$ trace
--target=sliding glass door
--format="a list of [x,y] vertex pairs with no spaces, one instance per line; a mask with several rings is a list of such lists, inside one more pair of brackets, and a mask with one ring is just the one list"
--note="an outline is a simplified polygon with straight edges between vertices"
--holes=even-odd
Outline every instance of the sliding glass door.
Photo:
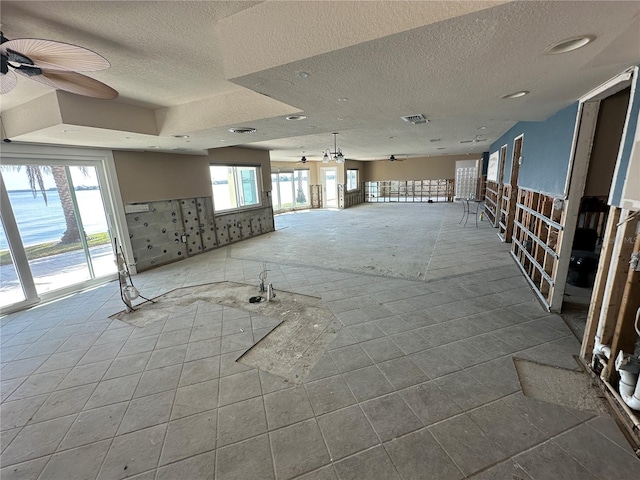
[[280,171],[277,173],[272,173],[272,195],[273,207],[275,211],[290,210],[290,209],[307,207],[310,205],[309,194],[309,170],[305,169],[291,171]]
[[99,165],[88,163],[11,162],[4,160],[1,169],[3,202],[0,206],[3,228],[0,238],[0,260],[2,268],[2,307],[22,303],[32,304],[80,285],[89,284],[105,277],[113,276],[116,272],[110,231],[101,184],[101,170]]

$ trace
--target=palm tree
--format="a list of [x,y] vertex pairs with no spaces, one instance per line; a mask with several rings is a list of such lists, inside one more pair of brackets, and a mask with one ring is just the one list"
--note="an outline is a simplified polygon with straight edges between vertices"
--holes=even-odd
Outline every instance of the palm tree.
[[[42,195],[46,205],[48,205],[48,201],[44,184],[43,174],[52,174],[60,199],[66,226],[66,230],[61,238],[60,242],[64,244],[74,243],[80,241],[80,234],[76,217],[68,180],[65,167],[58,165],[25,165],[25,169],[31,190],[35,199],[39,191]],[[20,171],[23,166],[2,166],[1,169],[11,169],[15,171]],[[80,171],[87,177],[89,173],[87,167],[79,167]]]

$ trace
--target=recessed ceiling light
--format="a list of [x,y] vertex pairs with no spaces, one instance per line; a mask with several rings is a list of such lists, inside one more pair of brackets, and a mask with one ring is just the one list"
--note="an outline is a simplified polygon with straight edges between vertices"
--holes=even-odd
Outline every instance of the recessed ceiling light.
[[220,142],[226,142],[226,139],[220,139]]
[[309,73],[302,71],[296,74],[300,78],[301,78],[305,79],[309,77]]
[[530,93],[529,91],[526,91],[522,90],[524,91],[513,92],[515,93],[505,95],[500,98],[507,99],[513,99],[522,97]]
[[337,101],[342,102],[347,102],[348,100],[347,98],[343,97],[337,99],[339,100]]
[[285,119],[291,121],[298,121],[306,119],[307,117],[303,115],[288,115],[290,116],[286,116]]
[[257,129],[250,127],[241,127],[237,128],[230,128],[228,131],[232,133],[243,134],[255,133]]
[[573,37],[562,41],[549,47],[545,50],[545,54],[552,55],[565,53],[576,50],[592,42],[596,37],[593,35],[587,35],[583,36]]
[[478,127],[479,130],[483,130],[486,129],[486,126],[482,126]]
[[158,149],[161,147],[159,146],[151,146],[147,148],[151,149]]
[[174,135],[174,138],[178,138],[183,139],[189,138],[189,135]]

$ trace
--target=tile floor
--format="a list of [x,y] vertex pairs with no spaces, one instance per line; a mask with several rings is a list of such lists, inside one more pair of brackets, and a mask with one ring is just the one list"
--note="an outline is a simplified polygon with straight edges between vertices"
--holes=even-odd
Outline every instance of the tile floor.
[[175,315],[138,329],[108,316],[123,309],[114,283],[1,319],[1,479],[14,479],[256,479],[357,480],[394,479],[640,479],[640,464],[611,419],[532,400],[521,394],[512,355],[574,369],[579,343],[559,316],[544,312],[490,226],[458,226],[460,206],[443,204],[363,205],[340,212],[314,211],[277,216],[276,232],[135,276],[134,281],[143,295],[152,297],[178,287],[227,280],[256,284],[263,260],[268,262],[269,280],[278,289],[321,297],[344,326],[302,386],[293,386],[274,376],[234,361],[277,322],[239,310],[205,303],[192,305]]

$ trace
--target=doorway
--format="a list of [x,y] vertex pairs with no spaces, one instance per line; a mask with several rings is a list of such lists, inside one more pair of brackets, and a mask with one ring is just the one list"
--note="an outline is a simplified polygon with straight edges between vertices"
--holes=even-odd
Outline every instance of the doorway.
[[2,200],[0,210],[3,227],[0,231],[0,262],[2,266],[2,276],[0,308],[3,312],[26,307],[77,290],[78,285],[89,285],[115,276],[116,270],[109,216],[102,186],[106,184],[101,165],[92,162],[32,161],[4,159],[0,172]]
[[337,169],[336,167],[321,167],[321,182],[323,190],[323,208],[338,208],[338,192]]
[[[563,313],[574,312],[582,321],[592,300],[595,280],[600,265],[605,266],[610,260],[610,248],[605,249],[603,242],[606,232],[610,208],[608,202],[626,121],[627,121],[631,91],[630,80],[623,80],[594,98],[585,100],[581,112],[581,126],[578,134],[576,155],[569,186],[569,204],[572,211],[567,213],[566,227],[568,235],[567,246],[571,252],[569,260],[561,273],[566,274],[566,280],[561,301]],[[580,148],[584,144],[590,148]]]

